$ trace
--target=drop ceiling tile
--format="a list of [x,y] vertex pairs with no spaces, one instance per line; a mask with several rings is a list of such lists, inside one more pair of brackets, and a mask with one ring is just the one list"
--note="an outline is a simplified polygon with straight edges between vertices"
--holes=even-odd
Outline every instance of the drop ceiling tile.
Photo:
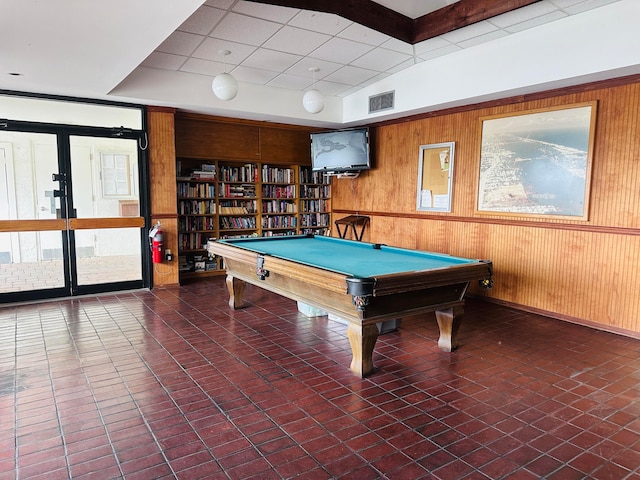
[[335,35],[347,28],[352,22],[336,15],[319,12],[301,10],[289,23],[290,25],[314,31],[331,35]]
[[350,89],[351,85],[344,84],[335,82],[321,81],[316,83],[315,87],[319,90],[325,95],[333,96],[338,95],[346,90]]
[[[201,45],[196,50],[192,56],[203,59],[236,65],[239,64],[255,51],[256,47],[211,37],[207,37]],[[231,53],[225,57],[219,50],[227,50]]]
[[264,43],[263,47],[287,52],[296,54],[305,55],[316,49],[324,43],[332,38],[331,36],[311,31],[289,26],[285,26],[277,32],[277,33]]
[[577,14],[596,8],[613,3],[621,0],[588,0],[573,5],[569,7],[564,8],[565,12],[571,15]]
[[303,77],[296,75],[292,75],[284,73],[279,75],[269,82],[268,84],[275,87],[301,91],[306,89],[310,87],[313,82],[310,77]]
[[220,9],[205,6],[201,6],[198,10],[187,19],[178,29],[178,30],[190,33],[205,35],[209,34],[216,24],[222,19],[226,12]]
[[430,51],[433,51],[448,47],[452,45],[451,42],[449,42],[440,37],[435,37],[415,44],[414,48],[417,55],[421,55]]
[[558,9],[548,1],[541,1],[497,16],[490,19],[488,21],[499,28],[504,28],[547,14]]
[[381,33],[357,23],[353,23],[338,34],[339,37],[375,46],[379,45],[390,39],[388,35]]
[[[317,81],[338,70],[342,65],[337,63],[306,57],[304,57],[290,68],[285,73],[310,78],[311,80],[314,76]],[[314,73],[309,69],[317,67],[318,71]]]
[[233,11],[251,16],[284,24],[290,21],[300,10],[293,8],[278,6],[246,1],[240,1],[233,7]]
[[351,65],[381,72],[382,71],[386,71],[412,57],[408,55],[381,48],[378,48],[367,53],[353,61]]
[[422,61],[426,61],[435,58],[455,52],[461,50],[461,47],[452,44],[448,44],[448,45],[442,48],[434,50],[430,50],[419,55],[418,56]]
[[452,43],[457,43],[465,41],[475,37],[481,36],[496,30],[497,27],[486,21],[482,21],[442,35],[441,38]]
[[265,85],[275,78],[278,74],[277,72],[264,70],[256,68],[252,68],[240,66],[229,72],[239,81],[248,83]]
[[567,16],[567,14],[560,10],[557,10],[545,15],[507,27],[505,30],[510,33],[515,33],[547,23],[563,18]]
[[599,7],[620,1],[621,0],[551,0],[551,3],[558,6],[558,8],[562,8],[565,12],[571,15],[585,11],[594,8]]
[[258,49],[243,62],[243,65],[248,67],[280,72],[288,69],[302,58],[301,56],[283,52],[262,48]]
[[406,54],[413,55],[413,47],[412,45],[394,38],[389,38],[388,40],[380,45],[380,47]]
[[143,66],[158,68],[169,70],[178,70],[181,66],[187,59],[187,57],[155,51],[151,53],[142,63]]
[[240,43],[258,46],[262,44],[280,29],[282,25],[272,22],[234,13],[228,13],[218,25],[213,33],[215,37]]
[[[214,76],[225,72],[225,67],[224,63],[194,58],[189,58],[180,69],[182,71],[210,76]],[[232,68],[227,65],[227,69]]]
[[311,57],[340,63],[347,64],[371,50],[372,46],[335,37],[310,53]]
[[163,42],[158,47],[156,50],[161,52],[182,55],[190,55],[206,37],[185,32],[175,31]]
[[480,44],[489,42],[496,39],[504,37],[509,35],[506,31],[502,30],[496,30],[496,31],[488,33],[484,35],[478,36],[465,41],[458,44],[459,47],[465,48],[469,48]]
[[350,66],[346,66],[342,68],[324,78],[325,81],[333,82],[351,85],[358,85],[368,80],[378,74],[379,72],[361,68]]

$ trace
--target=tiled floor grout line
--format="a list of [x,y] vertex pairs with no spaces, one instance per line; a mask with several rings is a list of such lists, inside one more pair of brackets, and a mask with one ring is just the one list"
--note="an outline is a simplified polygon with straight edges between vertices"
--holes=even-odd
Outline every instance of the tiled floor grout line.
[[218,278],[179,287],[55,301],[0,309],[0,343],[11,344],[13,352],[0,348],[0,377],[11,375],[12,394],[0,396],[0,410],[10,407],[13,417],[9,423],[0,417],[0,478],[80,478],[109,473],[127,480],[142,478],[191,478],[269,480],[299,477],[306,480],[342,478],[403,480],[407,478],[462,479],[595,478],[640,480],[640,341],[474,300],[467,305],[459,350],[451,354],[438,352],[435,320],[407,321],[397,333],[380,336],[374,355],[377,373],[363,380],[349,372],[350,349],[343,326],[325,318],[309,319],[296,313],[295,303],[251,286],[245,293],[247,308],[229,311],[224,281]]

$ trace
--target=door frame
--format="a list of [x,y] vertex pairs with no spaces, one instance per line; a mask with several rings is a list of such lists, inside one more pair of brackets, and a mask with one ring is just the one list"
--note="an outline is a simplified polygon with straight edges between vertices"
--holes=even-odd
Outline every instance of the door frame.
[[[53,124],[22,121],[0,120],[0,129],[7,131],[52,134],[57,136],[58,171],[70,177],[71,157],[69,138],[74,136],[132,139],[137,141],[138,149],[138,185],[140,212],[138,217],[113,217],[78,219],[66,212],[67,201],[61,201],[62,219],[0,220],[0,232],[12,233],[16,232],[61,231],[64,263],[65,286],[60,288],[14,292],[0,294],[0,303],[4,303],[63,297],[152,287],[152,280],[147,228],[150,224],[150,201],[146,127],[143,122],[143,130],[133,130],[120,127],[112,128]],[[114,228],[140,228],[140,234],[142,279],[130,281],[77,286],[71,280],[75,274],[74,231],[88,229],[111,229]],[[72,199],[73,178],[66,186],[66,195]]]

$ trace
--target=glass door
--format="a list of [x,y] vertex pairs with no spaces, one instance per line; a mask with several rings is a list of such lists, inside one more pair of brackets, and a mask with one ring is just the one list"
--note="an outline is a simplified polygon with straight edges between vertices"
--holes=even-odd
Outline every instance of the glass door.
[[3,294],[21,294],[18,299],[31,299],[30,291],[42,291],[44,297],[61,295],[68,291],[69,264],[64,261],[66,248],[62,233],[66,228],[58,184],[53,181],[51,173],[59,171],[58,154],[59,141],[56,134],[0,131],[0,226],[0,302]]
[[68,192],[69,200],[69,224],[72,282],[74,293],[91,293],[102,290],[109,284],[142,281],[143,250],[141,230],[144,224],[140,209],[138,142],[134,139],[71,135],[69,139],[70,153],[70,172]]
[[71,135],[69,129],[54,129],[55,133],[16,131],[0,131],[0,303],[146,287],[143,265],[148,256],[140,198],[141,179],[138,139],[116,136],[109,130],[101,129],[100,135]]

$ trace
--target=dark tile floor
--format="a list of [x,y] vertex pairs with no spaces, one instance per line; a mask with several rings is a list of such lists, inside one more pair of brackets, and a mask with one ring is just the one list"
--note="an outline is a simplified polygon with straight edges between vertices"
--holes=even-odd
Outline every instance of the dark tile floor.
[[222,277],[181,287],[0,308],[0,478],[195,479],[276,479],[300,477],[306,479],[519,479],[640,478],[640,341],[469,299],[456,353],[438,352],[436,320],[405,319],[400,331],[380,337],[373,358],[380,371],[364,380],[349,371],[350,350],[343,326],[324,317],[309,319],[297,313],[294,302],[253,287],[246,288],[247,309],[230,312]]

